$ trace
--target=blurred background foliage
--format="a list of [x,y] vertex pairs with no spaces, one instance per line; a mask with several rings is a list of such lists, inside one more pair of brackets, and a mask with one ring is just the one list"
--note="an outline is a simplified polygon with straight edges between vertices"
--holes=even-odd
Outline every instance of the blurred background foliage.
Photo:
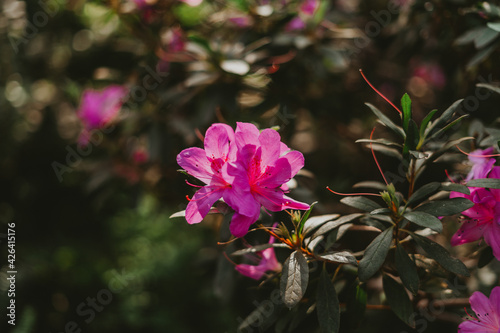
[[[410,94],[417,123],[434,107],[442,111],[457,99],[472,96],[481,77],[490,83],[499,80],[500,12],[497,1],[421,0],[366,1],[356,0],[307,1],[249,0],[158,1],[4,0],[0,6],[0,233],[5,233],[7,222],[16,222],[16,263],[19,272],[16,283],[17,324],[14,330],[2,318],[0,330],[16,332],[63,332],[67,323],[73,321],[85,332],[234,332],[242,319],[255,308],[253,300],[266,298],[273,285],[258,288],[256,283],[236,274],[216,241],[229,238],[221,217],[211,217],[196,227],[168,216],[186,207],[185,195],[193,193],[177,170],[176,155],[186,147],[202,144],[198,136],[214,122],[252,121],[263,127],[279,126],[283,140],[305,154],[307,171],[299,173],[295,198],[309,202],[320,200],[316,213],[345,213],[347,209],[324,188],[328,185],[340,191],[350,191],[354,182],[380,178],[368,151],[354,140],[367,137],[375,119],[363,104],[370,101],[395,119],[395,112],[364,83],[358,71],[359,67],[390,100],[398,101],[405,91]],[[83,89],[102,89],[111,84],[121,84],[130,89],[130,95],[109,133],[82,153],[75,144],[82,125],[76,114]],[[77,308],[121,277],[128,281],[88,324]],[[387,320],[394,321],[394,333],[405,329],[389,311],[370,311],[359,332],[388,332]],[[499,95],[493,95],[477,107],[472,115],[490,125],[498,118]],[[456,328],[456,321],[430,321],[428,330],[453,332]],[[1,304],[7,304],[5,266],[0,273]],[[395,172],[398,166],[388,158],[380,157],[383,169]],[[431,179],[444,180],[445,175],[428,172],[423,184]],[[3,241],[1,263],[6,263],[6,245]],[[59,175],[54,163],[67,166]],[[257,235],[249,235],[249,241],[264,241]],[[380,127],[375,135],[382,137],[385,131]],[[282,330],[302,331],[294,326]]]

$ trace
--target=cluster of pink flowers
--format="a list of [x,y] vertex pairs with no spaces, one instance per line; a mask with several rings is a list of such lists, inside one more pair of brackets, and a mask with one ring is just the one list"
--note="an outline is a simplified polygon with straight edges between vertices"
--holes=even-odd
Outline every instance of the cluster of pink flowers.
[[280,211],[286,209],[295,209],[304,210],[308,209],[310,205],[290,199],[285,194],[288,189],[286,184],[304,165],[304,157],[299,151],[291,151],[281,140],[278,132],[272,129],[266,129],[260,132],[255,125],[248,123],[237,123],[236,132],[230,126],[223,124],[214,124],[207,130],[204,141],[204,149],[194,147],[183,150],[177,157],[177,163],[189,174],[206,184],[199,189],[190,200],[185,213],[187,222],[191,224],[201,222],[216,201],[222,198],[234,211],[230,227],[231,233],[237,237],[242,237],[247,233],[250,226],[259,218],[261,206],[270,211]]
[[[452,246],[460,245],[466,243],[473,242],[483,238],[487,244],[491,247],[496,258],[500,260],[500,189],[489,189],[473,187],[469,187],[471,193],[468,195],[457,192],[451,192],[449,197],[454,198],[460,197],[470,199],[475,205],[462,213],[465,217],[460,228],[454,235],[451,240]],[[500,166],[494,166],[496,159],[487,157],[493,152],[493,148],[489,148],[484,150],[476,150],[470,154],[469,159],[473,164],[472,168],[466,179],[468,181],[472,179],[491,178],[500,179]]]
[[303,30],[306,26],[306,22],[311,19],[314,15],[320,4],[319,0],[304,0],[300,6],[298,15],[294,18],[287,24],[286,29],[288,31]]

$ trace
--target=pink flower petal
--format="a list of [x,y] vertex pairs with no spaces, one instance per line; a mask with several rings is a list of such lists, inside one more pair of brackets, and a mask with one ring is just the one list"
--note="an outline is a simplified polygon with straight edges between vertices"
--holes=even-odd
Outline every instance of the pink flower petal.
[[258,139],[260,144],[263,148],[261,157],[263,165],[269,165],[280,157],[280,143],[281,141],[279,133],[275,130],[271,129],[264,129],[260,134]]
[[235,265],[235,269],[241,274],[248,277],[256,280],[260,280],[265,274],[266,273],[266,269],[267,268],[258,266],[246,264],[240,264],[236,266]]
[[484,231],[485,230],[478,227],[478,222],[479,221],[470,219],[471,220],[465,220],[462,224],[460,228],[453,236],[450,242],[452,246],[455,246],[467,243],[476,241],[483,237]]
[[209,186],[205,186],[197,191],[193,197],[190,201],[186,209],[186,219],[189,224],[200,223],[208,213],[213,205],[217,200],[221,198],[223,192],[221,189],[213,188]]
[[231,127],[225,124],[214,124],[208,128],[205,135],[204,144],[206,156],[213,159],[218,158],[225,160],[229,157],[230,148],[230,144],[234,139],[234,133]]
[[213,176],[212,177],[213,172],[211,168],[211,164],[207,157],[205,152],[202,148],[193,147],[192,148],[188,148],[182,151],[177,156],[177,163],[192,176],[200,180],[206,184],[210,184]]
[[258,218],[260,214],[260,210],[259,209],[259,213],[251,217],[239,214],[238,212],[235,212],[232,219],[230,224],[230,228],[231,234],[232,234],[236,237],[243,237],[248,232],[249,228]]
[[249,144],[257,146],[259,143],[258,138],[260,134],[256,126],[250,123],[244,123],[238,122],[237,127],[235,133],[235,140],[237,144],[238,149],[240,149],[245,145]]
[[494,256],[499,260],[500,260],[500,226],[499,224],[495,222],[489,227],[487,231],[485,231],[484,236],[485,242],[492,248]]

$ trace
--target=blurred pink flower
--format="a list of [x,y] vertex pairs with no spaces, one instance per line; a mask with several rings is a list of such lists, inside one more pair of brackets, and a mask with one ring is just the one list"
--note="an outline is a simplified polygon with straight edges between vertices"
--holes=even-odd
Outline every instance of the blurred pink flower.
[[312,16],[315,12],[319,6],[319,0],[304,0],[301,5],[300,8],[300,12],[306,15]]
[[208,213],[212,205],[222,197],[227,204],[235,211],[230,224],[230,232],[237,237],[242,237],[247,233],[250,225],[258,220],[261,206],[271,211],[280,211],[286,209],[308,209],[309,205],[294,200],[284,195],[286,187],[284,185],[304,166],[304,159],[301,153],[297,151],[291,151],[285,144],[281,143],[279,134],[275,130],[265,129],[260,133],[256,126],[248,123],[237,123],[237,128],[235,132],[229,126],[222,124],[214,124],[206,132],[204,143],[205,149],[193,147],[183,150],[177,157],[178,164],[189,174],[207,184],[200,187],[188,204],[186,211],[186,218],[189,224],[200,222]]
[[430,85],[438,89],[443,89],[446,84],[446,76],[441,67],[441,66],[435,63],[420,63],[414,68],[413,73],[413,77],[418,77],[422,79]]
[[306,24],[301,17],[297,16],[290,21],[289,21],[285,28],[285,31],[289,31],[287,32],[301,30],[305,29],[306,25]]
[[89,89],[85,90],[82,95],[80,106],[77,112],[77,115],[82,122],[84,128],[78,139],[78,143],[83,146],[88,144],[90,137],[90,131],[105,127],[116,117],[123,103],[123,100],[128,93],[128,89],[122,86],[112,85],[100,91]]
[[465,321],[460,324],[458,330],[459,333],[496,333],[500,332],[500,287],[496,286],[491,293],[489,299],[482,292],[475,291],[470,298],[470,303],[473,311],[474,311],[478,318],[473,318],[470,320]]
[[[273,271],[277,272],[281,271],[281,264],[277,260],[273,246],[269,248],[256,253],[260,260],[258,265],[241,264],[235,266],[235,269],[241,274],[250,278],[257,280],[261,279],[267,271]],[[271,236],[268,244],[274,244],[274,237]],[[276,227],[277,223],[273,226]]]
[[[451,240],[451,245],[454,246],[476,241],[483,238],[487,244],[491,247],[496,258],[500,260],[500,190],[496,189],[489,189],[473,187],[469,187],[471,193],[468,195],[457,192],[450,192],[450,198],[455,198],[459,197],[468,199],[474,203],[474,206],[462,212],[465,217],[460,228],[453,236]],[[491,149],[473,151],[469,158],[474,164],[466,180],[482,178],[489,178],[500,179],[500,167],[496,166],[494,168],[495,159],[484,157],[478,157],[481,155],[487,155],[494,151]]]
[[244,28],[249,27],[252,23],[252,18],[248,16],[242,16],[244,15],[231,17],[230,16],[229,21],[240,28]]

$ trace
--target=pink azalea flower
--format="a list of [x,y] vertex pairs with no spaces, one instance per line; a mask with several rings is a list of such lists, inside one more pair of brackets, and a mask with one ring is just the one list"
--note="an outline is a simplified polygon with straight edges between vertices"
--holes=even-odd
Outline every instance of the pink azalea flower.
[[183,150],[177,157],[178,164],[188,173],[206,184],[197,191],[190,201],[186,209],[186,221],[191,224],[201,222],[208,213],[213,204],[221,198],[232,208],[235,210],[231,225],[234,224],[240,215],[249,215],[254,213],[248,208],[244,200],[249,194],[250,190],[244,170],[238,170],[229,163],[235,160],[236,152],[234,142],[234,132],[230,126],[223,124],[214,124],[207,131],[205,136],[204,145],[205,149],[194,147]]
[[238,223],[231,223],[230,228],[233,235],[246,234],[250,225],[256,221],[259,215],[261,206],[270,211],[280,211],[286,209],[294,209],[305,210],[309,209],[309,205],[292,199],[285,195],[286,184],[304,165],[304,157],[299,151],[292,151],[281,141],[278,132],[272,129],[266,129],[260,132],[255,125],[247,123],[237,123],[237,128],[235,132],[235,140],[238,150],[235,170],[246,170],[250,193],[244,199],[248,208],[254,212],[250,215],[239,216]]
[[[257,252],[257,254],[260,258],[260,262],[256,265],[242,264],[236,265],[235,268],[239,273],[243,275],[256,280],[260,280],[268,271],[274,271],[278,272],[281,271],[281,264],[277,261],[274,249],[273,247]],[[274,244],[274,237],[270,236],[269,244]]]
[[302,18],[298,16],[297,16],[294,18],[286,25],[285,30],[289,32],[292,31],[302,30],[305,29],[306,25],[306,24]]
[[500,287],[494,287],[489,298],[480,292],[474,292],[470,298],[470,302],[472,309],[478,317],[461,323],[458,329],[458,333],[496,333],[500,332]]
[[306,15],[311,16],[313,15],[319,6],[319,0],[306,0],[304,1],[303,1],[300,7],[300,12]]
[[[493,252],[496,258],[500,260],[500,190],[470,187],[470,195],[457,192],[450,192],[450,198],[454,198],[459,197],[466,198],[473,202],[474,206],[462,212],[465,217],[460,228],[453,236],[451,240],[451,245],[454,246],[476,241],[483,238],[488,245],[492,247]],[[496,179],[500,178],[500,166],[492,167],[496,160],[492,159],[471,156],[469,158],[474,164],[467,178],[467,180],[481,178],[492,178]],[[493,151],[488,149],[483,151],[475,151],[472,155],[487,155]]]
[[467,182],[472,179],[487,178],[488,174],[491,170],[496,161],[494,158],[480,157],[478,156],[491,155],[494,151],[494,147],[492,147],[482,150],[478,149],[470,153],[469,159],[473,164],[473,165],[466,179]]
[[186,211],[186,220],[191,224],[200,222],[208,213],[212,205],[221,198],[235,211],[230,224],[230,232],[237,237],[242,237],[247,233],[250,226],[259,218],[261,206],[271,211],[280,211],[286,209],[308,209],[309,205],[293,200],[285,195],[285,184],[304,166],[304,158],[300,152],[290,150],[285,144],[281,143],[279,134],[275,130],[267,129],[261,132],[254,125],[246,123],[238,123],[236,133],[229,126],[222,124],[214,124],[206,132],[204,143],[205,149],[197,148],[189,148],[182,151],[177,157],[178,164],[189,174],[205,183],[195,194],[188,204]]
[[84,146],[88,144],[90,137],[90,131],[107,126],[118,114],[123,103],[123,100],[129,91],[125,88],[117,85],[112,85],[101,91],[99,91],[88,89],[83,92],[81,100],[80,107],[77,112],[77,115],[83,123],[84,128],[78,139],[79,144]]

